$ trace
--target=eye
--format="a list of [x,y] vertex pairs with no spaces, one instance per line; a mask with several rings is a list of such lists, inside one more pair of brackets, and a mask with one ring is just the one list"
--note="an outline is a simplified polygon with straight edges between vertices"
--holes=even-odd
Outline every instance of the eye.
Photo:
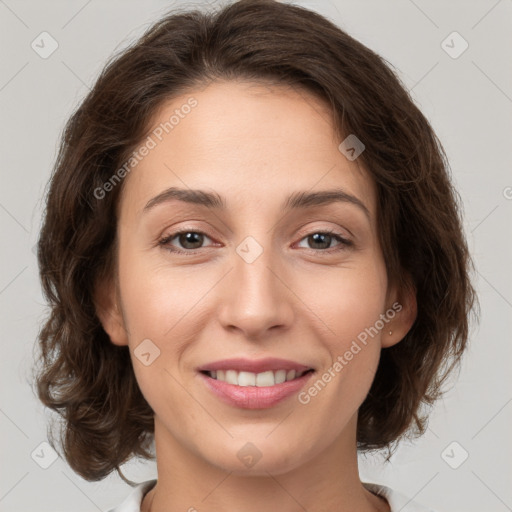
[[353,245],[352,242],[346,239],[340,234],[330,230],[326,231],[320,231],[314,232],[308,235],[301,240],[306,240],[310,243],[308,249],[316,250],[320,250],[323,252],[328,252],[323,249],[331,249],[331,242],[336,241],[338,242],[334,249],[336,251],[345,249]]
[[[188,255],[193,255],[195,251],[202,248],[205,238],[211,240],[205,233],[199,231],[189,230],[184,230],[172,233],[159,240],[159,245],[174,253]],[[345,238],[340,234],[333,231],[328,230],[326,231],[316,231],[302,238],[301,241],[306,240],[311,242],[306,249],[324,252],[332,252],[346,249],[354,244]],[[177,248],[171,243],[175,238],[182,248]],[[339,242],[334,248],[330,247],[333,241]],[[328,251],[325,249],[334,249]]]
[[[159,241],[159,245],[163,246],[169,251],[182,254],[193,254],[195,250],[200,249],[205,238],[210,239],[205,233],[198,231],[186,230],[182,230],[166,236]],[[175,239],[185,250],[174,247],[170,242]]]

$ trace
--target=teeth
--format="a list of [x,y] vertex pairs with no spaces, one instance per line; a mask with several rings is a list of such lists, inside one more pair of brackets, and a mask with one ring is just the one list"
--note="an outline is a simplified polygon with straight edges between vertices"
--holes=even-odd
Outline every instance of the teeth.
[[[254,373],[246,372],[240,372],[238,375],[238,380],[236,377],[236,372],[234,371],[232,372],[235,374],[235,378],[233,384],[237,384],[240,386],[255,386],[256,384],[256,376]],[[258,377],[259,377],[263,374],[259,374]]]
[[275,384],[277,384],[282,383],[286,381],[286,377],[287,373],[286,370],[279,370],[275,372],[274,376],[275,380]]
[[286,381],[294,379],[296,376],[296,371],[292,369],[287,372]]
[[225,380],[227,383],[237,385],[238,383],[238,376],[236,371],[234,370],[227,370],[225,374]]
[[267,371],[257,374],[250,372],[243,371],[239,372],[235,370],[220,370],[208,372],[209,376],[217,380],[221,380],[230,384],[236,385],[244,387],[247,386],[268,387],[298,378],[308,371],[297,372],[293,369],[288,371],[283,369],[284,370],[271,371]]
[[[249,373],[246,374],[249,375],[254,376],[254,381],[253,379],[251,385],[255,385],[259,387],[268,386],[273,386],[275,383],[275,377],[273,371],[268,371],[257,374],[253,374]],[[247,372],[241,372],[239,376],[239,385],[243,385],[241,379],[242,375]]]

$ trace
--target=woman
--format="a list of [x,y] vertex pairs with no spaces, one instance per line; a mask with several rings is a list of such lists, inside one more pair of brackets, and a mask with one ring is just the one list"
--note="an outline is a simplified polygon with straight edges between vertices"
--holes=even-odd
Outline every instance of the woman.
[[100,480],[135,456],[150,458],[153,440],[159,479],[140,483],[115,511],[242,510],[422,511],[426,509],[390,488],[358,479],[357,452],[386,447],[390,452],[404,436],[422,435],[427,425],[424,407],[439,398],[443,381],[458,363],[467,345],[469,316],[476,299],[469,277],[471,262],[443,149],[431,127],[383,59],[313,11],[269,0],[240,0],[211,15],[198,12],[172,13],[153,25],[139,41],[110,62],[67,125],[47,197],[45,217],[38,246],[41,280],[52,311],[39,336],[43,358],[37,384],[41,401],[64,416],[62,448],[69,465],[85,479]]

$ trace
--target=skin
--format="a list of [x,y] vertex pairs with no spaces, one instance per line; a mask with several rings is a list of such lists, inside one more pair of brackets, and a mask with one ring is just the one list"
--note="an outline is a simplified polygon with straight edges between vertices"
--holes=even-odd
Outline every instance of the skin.
[[[389,503],[366,490],[359,479],[356,446],[357,411],[369,390],[378,365],[381,349],[398,343],[411,327],[416,315],[415,296],[402,294],[389,285],[377,236],[375,185],[357,161],[350,161],[340,152],[327,106],[311,94],[286,87],[243,82],[216,82],[164,103],[153,121],[155,128],[192,96],[199,103],[126,177],[119,207],[118,226],[119,253],[116,278],[97,287],[98,314],[113,344],[129,345],[135,374],[142,393],[154,411],[158,482],[143,500],[142,512],[198,510],[255,512],[263,510],[298,511],[389,511]],[[308,404],[301,404],[295,395],[269,409],[243,410],[223,403],[205,387],[195,368],[205,363],[236,356],[259,359],[268,356],[294,360],[316,369],[313,384],[350,346],[359,333],[376,322],[397,300],[403,308]],[[341,202],[281,213],[281,203],[293,192],[340,188],[358,198],[367,207],[369,215],[353,203]],[[227,209],[223,211],[173,200],[142,212],[147,202],[171,186],[217,192],[226,199]],[[254,238],[264,251],[253,263],[247,263],[235,250],[248,235]],[[147,338],[160,349],[160,355],[147,367],[132,352]],[[236,455],[248,441],[254,444],[262,455],[256,464],[247,468]],[[182,229],[207,235],[195,245],[176,236],[165,248],[158,240]],[[334,239],[317,242],[310,235],[334,230],[354,244],[346,246]],[[171,253],[168,246],[188,252],[193,256]]]

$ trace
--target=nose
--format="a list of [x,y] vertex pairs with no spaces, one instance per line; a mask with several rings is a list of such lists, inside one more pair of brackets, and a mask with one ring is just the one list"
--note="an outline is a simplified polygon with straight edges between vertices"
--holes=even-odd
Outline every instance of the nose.
[[259,339],[269,336],[269,331],[280,332],[290,327],[293,323],[293,309],[292,305],[293,293],[289,288],[283,266],[275,264],[277,259],[272,257],[271,250],[266,249],[252,262],[234,252],[233,257],[233,267],[223,287],[219,303],[219,320],[224,328],[233,331],[239,330],[246,338]]

